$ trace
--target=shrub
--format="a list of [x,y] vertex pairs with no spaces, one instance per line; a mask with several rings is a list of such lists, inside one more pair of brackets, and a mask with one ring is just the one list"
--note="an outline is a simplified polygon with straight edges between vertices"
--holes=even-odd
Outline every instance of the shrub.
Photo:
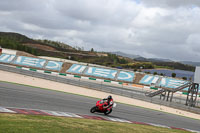
[[172,77],[176,77],[176,73],[172,73]]
[[152,74],[156,75],[159,73],[155,72]]
[[183,80],[187,80],[187,77],[182,77]]

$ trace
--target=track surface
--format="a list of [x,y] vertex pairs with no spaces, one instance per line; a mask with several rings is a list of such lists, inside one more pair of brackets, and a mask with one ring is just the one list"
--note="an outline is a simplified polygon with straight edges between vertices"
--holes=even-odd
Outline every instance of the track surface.
[[[91,114],[89,111],[91,107],[95,105],[97,99],[81,96],[60,92],[55,91],[36,88],[13,84],[0,82],[0,106],[9,107],[27,108],[47,110],[70,112],[78,114],[86,114],[90,115],[103,116],[102,114]],[[115,117],[129,120],[142,122],[159,124],[168,126],[172,126],[180,128],[185,128],[193,130],[197,130],[200,131],[200,121],[192,119],[171,114],[161,112],[142,108],[138,107],[121,104],[118,103],[116,108],[114,108],[112,113],[111,113],[110,117]]]

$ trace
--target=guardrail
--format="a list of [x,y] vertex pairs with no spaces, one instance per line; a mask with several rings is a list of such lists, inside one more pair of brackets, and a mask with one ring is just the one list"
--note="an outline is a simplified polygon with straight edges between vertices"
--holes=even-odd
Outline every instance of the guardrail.
[[[127,86],[125,86],[122,84],[111,84],[110,82],[98,81],[91,78],[87,79],[81,78],[77,76],[73,75],[69,75],[58,73],[60,74],[50,73],[48,72],[43,70],[39,70],[31,69],[27,68],[27,70],[7,65],[0,64],[0,70],[21,74],[29,76],[34,77],[45,79],[62,83],[78,86],[96,90],[119,95],[144,101],[166,106],[184,110],[194,112],[200,114],[200,108],[189,107],[184,105],[185,103],[185,101],[182,94],[181,93],[179,97],[174,97],[174,98],[173,102],[169,102],[163,101],[159,99],[159,96],[155,96],[154,98],[147,97],[145,96],[146,90],[136,88]],[[197,106],[200,105],[200,99],[198,98],[197,102]]]

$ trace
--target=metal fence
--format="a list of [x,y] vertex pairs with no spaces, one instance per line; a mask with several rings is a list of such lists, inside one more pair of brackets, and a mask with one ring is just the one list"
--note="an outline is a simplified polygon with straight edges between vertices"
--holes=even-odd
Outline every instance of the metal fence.
[[[64,76],[58,75],[54,75],[46,73],[41,73],[33,71],[26,70],[20,69],[17,68],[12,66],[1,64],[0,65],[0,70],[16,73],[25,75],[33,77],[45,79],[58,82],[72,85],[77,86],[83,87],[91,89],[119,95],[144,101],[157,104],[175,108],[178,109],[194,112],[200,114],[200,108],[185,106],[185,101],[186,97],[185,97],[181,94],[176,94],[179,96],[174,97],[172,102],[170,102],[164,101],[159,99],[159,96],[156,96],[152,98],[148,97],[145,96],[146,90],[142,89],[134,88],[135,87],[124,86],[119,84],[117,85],[109,83],[83,79],[77,78],[72,78]],[[195,105],[199,106],[200,104],[200,100],[198,97],[197,104]]]

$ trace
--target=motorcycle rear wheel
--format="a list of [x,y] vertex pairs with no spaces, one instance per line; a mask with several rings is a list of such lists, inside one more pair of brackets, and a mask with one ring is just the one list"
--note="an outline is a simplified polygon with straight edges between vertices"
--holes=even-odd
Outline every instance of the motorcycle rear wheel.
[[108,110],[105,112],[103,113],[106,115],[110,114],[112,111],[112,109]]
[[96,106],[95,106],[91,108],[90,111],[92,113],[96,112]]

